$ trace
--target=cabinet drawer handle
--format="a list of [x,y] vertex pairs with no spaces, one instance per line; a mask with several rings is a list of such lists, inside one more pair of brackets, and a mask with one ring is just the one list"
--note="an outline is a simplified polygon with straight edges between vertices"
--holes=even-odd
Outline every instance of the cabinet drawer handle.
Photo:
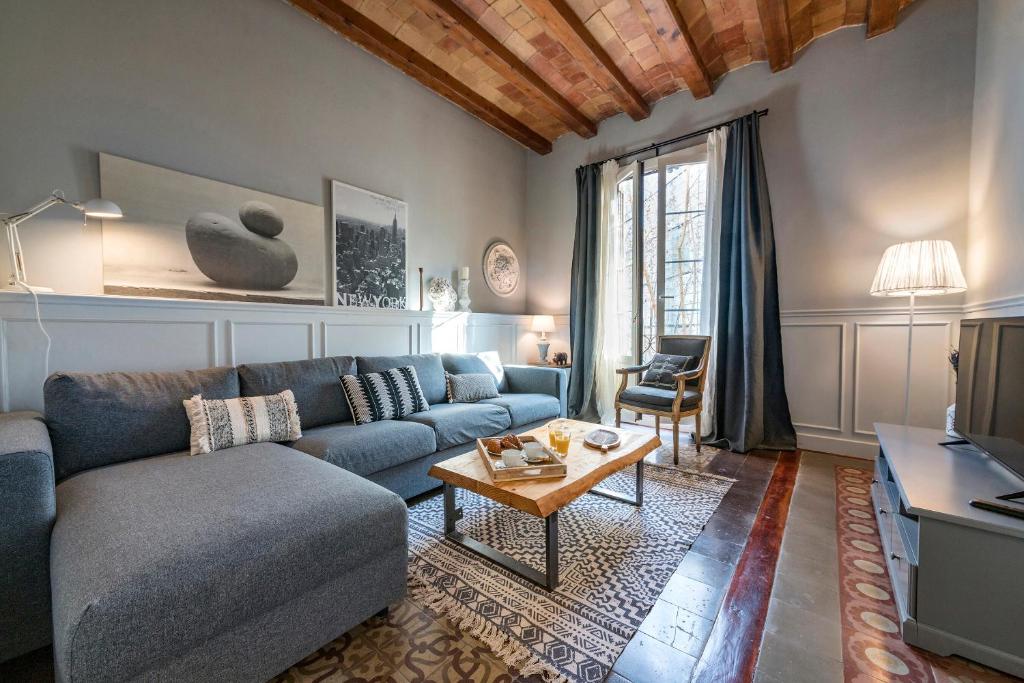
[[872,484],[878,484],[879,482],[879,480],[874,478],[872,480]]
[[879,514],[888,514],[888,511],[882,508],[879,508],[878,511]]
[[902,560],[902,557],[894,552],[890,554],[890,558],[897,561]]

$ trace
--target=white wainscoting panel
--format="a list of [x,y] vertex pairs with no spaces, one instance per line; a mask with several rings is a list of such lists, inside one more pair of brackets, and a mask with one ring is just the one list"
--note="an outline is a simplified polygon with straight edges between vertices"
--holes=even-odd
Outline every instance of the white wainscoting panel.
[[256,321],[240,322],[229,320],[227,326],[228,355],[227,365],[295,360],[307,360],[315,357],[314,338],[314,325],[308,322],[274,321]]
[[[450,313],[177,300],[44,294],[39,297],[44,323],[53,340],[49,369],[55,371],[175,370],[343,355],[399,355],[413,353],[497,350],[506,364],[535,360],[536,352],[520,357],[531,317],[522,315]],[[43,409],[42,386],[44,379],[44,340],[36,324],[32,298],[26,294],[0,292],[0,410]]]
[[323,323],[323,344],[325,357],[344,355],[352,356],[393,355],[405,355],[419,352],[418,324],[414,323],[403,324],[397,323]]
[[[907,311],[904,307],[850,310],[782,311],[782,323],[787,392],[800,448],[867,458],[875,457],[878,448],[873,425],[877,422],[902,423],[906,369]],[[921,426],[943,427],[946,407],[954,400],[954,379],[946,358],[949,348],[956,344],[960,307],[923,307],[915,318],[910,423]]]
[[789,390],[790,411],[795,427],[828,432],[842,433],[844,383],[844,342],[847,325],[842,322],[789,322],[782,325],[783,353],[788,388],[791,384],[800,387],[799,391]]
[[[215,366],[218,360],[216,326],[209,321],[172,321],[148,319],[133,320],[113,319],[80,319],[51,317],[44,314],[43,323],[52,340],[49,363],[50,373],[61,370],[91,372],[115,370],[169,370]],[[39,409],[42,405],[42,387],[45,376],[45,339],[40,331],[35,317],[3,317],[2,324],[2,406],[3,410]]]
[[[907,325],[896,322],[856,322],[856,349],[853,408],[854,433],[874,438],[874,422],[902,423],[904,418],[907,336]],[[945,411],[953,399],[953,375],[945,356],[953,342],[951,335],[952,323],[939,321],[919,323],[915,321],[911,378],[910,424],[930,428],[944,428]]]

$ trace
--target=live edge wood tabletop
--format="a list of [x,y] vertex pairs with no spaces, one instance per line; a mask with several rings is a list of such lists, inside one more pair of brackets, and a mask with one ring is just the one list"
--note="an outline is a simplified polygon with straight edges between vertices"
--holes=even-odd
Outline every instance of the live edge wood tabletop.
[[[569,424],[573,433],[566,457],[567,475],[563,478],[505,482],[492,481],[476,449],[436,464],[429,471],[430,476],[457,487],[468,490],[529,514],[544,518],[586,493],[612,474],[635,464],[661,445],[660,437],[649,432],[633,432],[576,420],[560,420]],[[583,441],[586,433],[599,427],[619,433],[622,445],[606,453],[584,446]],[[544,426],[525,432],[544,442],[548,443],[548,428]]]

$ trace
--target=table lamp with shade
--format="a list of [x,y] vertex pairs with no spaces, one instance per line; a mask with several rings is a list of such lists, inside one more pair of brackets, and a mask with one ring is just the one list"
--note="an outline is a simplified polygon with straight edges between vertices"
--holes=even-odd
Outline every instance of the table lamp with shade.
[[909,425],[912,346],[915,298],[919,296],[931,296],[952,294],[964,292],[967,287],[954,247],[948,240],[922,240],[901,243],[888,247],[883,254],[870,291],[873,296],[909,297],[909,316],[904,414],[904,423]]
[[549,359],[547,357],[550,345],[547,335],[547,333],[556,331],[553,315],[534,315],[532,319],[531,331],[540,333],[540,338],[537,344],[540,362],[546,363]]
[[11,274],[7,288],[27,291],[31,293],[40,292],[53,292],[48,288],[28,285],[24,258],[18,232],[18,225],[56,205],[65,205],[76,209],[88,217],[115,219],[123,217],[122,211],[115,203],[104,199],[92,199],[84,203],[68,201],[61,190],[56,190],[45,200],[21,213],[0,217],[0,222],[4,227],[8,244]]

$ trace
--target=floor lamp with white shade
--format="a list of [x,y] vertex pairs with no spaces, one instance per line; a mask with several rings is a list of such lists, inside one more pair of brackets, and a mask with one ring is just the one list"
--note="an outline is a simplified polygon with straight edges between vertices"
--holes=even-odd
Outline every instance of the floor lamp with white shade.
[[907,351],[907,364],[904,409],[904,424],[909,424],[912,346],[915,298],[919,296],[932,296],[959,293],[965,291],[967,287],[954,247],[948,240],[923,240],[896,244],[887,248],[878,267],[870,292],[874,296],[909,297],[909,317]]

